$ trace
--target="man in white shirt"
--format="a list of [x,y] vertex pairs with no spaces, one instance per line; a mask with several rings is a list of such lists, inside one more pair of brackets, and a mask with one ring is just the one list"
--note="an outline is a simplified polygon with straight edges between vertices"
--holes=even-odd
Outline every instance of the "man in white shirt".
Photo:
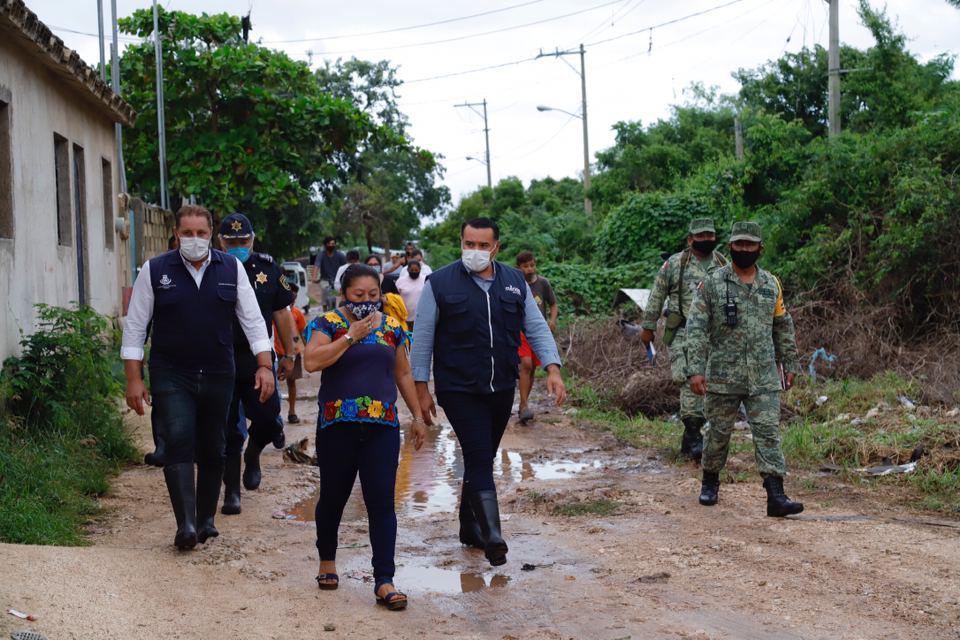
[[[253,386],[259,390],[261,402],[271,396],[275,387],[271,356],[272,346],[252,287],[240,261],[228,254],[210,248],[213,226],[212,215],[203,207],[187,204],[176,213],[176,229],[180,247],[145,262],[135,283],[124,330],[121,353],[127,380],[126,399],[128,406],[142,416],[153,395],[153,416],[164,442],[164,476],[178,525],[174,543],[182,551],[219,535],[214,523],[223,471],[225,446],[224,431],[234,386],[233,319],[237,319],[258,362]],[[151,336],[150,370],[152,387],[148,393],[143,380],[144,344],[149,324]]]

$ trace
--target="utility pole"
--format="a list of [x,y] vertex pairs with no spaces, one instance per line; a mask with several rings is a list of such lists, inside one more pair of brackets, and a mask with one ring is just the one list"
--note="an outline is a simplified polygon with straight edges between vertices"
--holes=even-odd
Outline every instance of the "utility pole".
[[103,22],[103,0],[97,0],[98,30],[99,55],[100,59],[100,75],[101,81],[106,82],[106,67],[104,35]]
[[[485,98],[480,103],[470,103],[466,102],[454,105],[455,108],[469,108],[479,115],[482,115],[484,122],[485,146],[485,162],[487,173],[487,186],[492,189],[492,178],[488,121],[487,102]],[[482,106],[482,113],[477,111],[475,107]]]
[[841,82],[840,56],[839,21],[839,0],[827,0],[829,4],[829,40],[828,63],[828,88],[829,104],[828,111],[829,137],[833,138],[839,135],[841,130],[840,111],[841,90],[840,86]]
[[153,0],[153,20],[155,43],[157,112],[159,152],[160,174],[160,204],[163,209],[169,209],[167,190],[165,139],[165,120],[164,115],[162,47],[160,37],[157,0]]
[[581,77],[581,87],[582,97],[581,116],[583,127],[583,150],[584,170],[583,175],[584,197],[584,208],[587,215],[592,214],[592,203],[588,195],[591,185],[590,161],[588,132],[587,99],[585,72],[585,49],[582,43],[578,49],[561,51],[557,49],[552,53],[545,53],[541,50],[535,58],[548,57],[555,57],[562,60],[563,56],[579,54],[581,63],[579,73],[575,68],[571,67]]
[[735,156],[737,161],[742,161],[744,158],[744,144],[742,122],[738,114],[734,119],[735,149]]

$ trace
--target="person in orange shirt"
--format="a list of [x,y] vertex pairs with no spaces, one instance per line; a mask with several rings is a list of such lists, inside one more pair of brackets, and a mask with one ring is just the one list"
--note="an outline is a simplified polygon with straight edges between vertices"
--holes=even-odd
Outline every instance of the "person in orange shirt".
[[[296,412],[296,406],[297,394],[296,381],[303,377],[302,368],[303,333],[307,324],[303,312],[292,303],[289,307],[293,317],[297,333],[292,339],[296,348],[294,366],[290,373],[286,375],[280,369],[279,378],[287,382],[289,411],[287,420],[287,424],[296,424],[300,422]],[[279,335],[275,331],[274,348],[279,358],[286,355],[283,345],[279,339]],[[289,285],[295,296],[300,288],[291,281]]]

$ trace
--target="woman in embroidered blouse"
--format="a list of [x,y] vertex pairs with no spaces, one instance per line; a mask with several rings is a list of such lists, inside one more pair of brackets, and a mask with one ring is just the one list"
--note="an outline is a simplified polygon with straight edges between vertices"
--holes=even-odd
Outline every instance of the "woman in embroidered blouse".
[[358,473],[368,516],[377,602],[393,610],[405,609],[407,598],[393,587],[395,541],[397,524],[394,508],[394,491],[400,443],[397,389],[413,416],[410,434],[418,451],[422,445],[426,432],[406,352],[407,335],[397,320],[383,313],[379,273],[365,265],[356,264],[348,267],[341,279],[342,306],[311,322],[311,336],[303,357],[304,367],[309,371],[322,370],[316,447],[321,479],[321,492],[316,508],[317,545],[320,557],[318,584],[322,590],[336,589],[339,582],[335,564],[338,530],[342,514]]

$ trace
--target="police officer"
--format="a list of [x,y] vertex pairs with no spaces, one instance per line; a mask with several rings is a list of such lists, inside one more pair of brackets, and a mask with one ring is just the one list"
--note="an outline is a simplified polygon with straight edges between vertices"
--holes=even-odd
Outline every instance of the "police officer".
[[[226,515],[240,514],[241,453],[247,436],[247,419],[250,418],[249,439],[244,456],[243,484],[249,490],[257,490],[261,481],[260,453],[267,444],[272,442],[277,449],[282,448],[284,440],[280,398],[278,390],[263,401],[253,392],[249,383],[256,370],[256,364],[250,351],[239,341],[235,344],[236,360],[236,385],[226,426],[226,460],[224,474],[224,499],[221,512]],[[272,334],[272,327],[275,322],[286,353],[280,364],[286,374],[291,371],[295,357],[301,346],[289,307],[296,299],[282,271],[270,255],[252,251],[255,235],[249,219],[243,213],[233,213],[222,220],[220,227],[220,241],[227,252],[239,260],[254,291],[268,336]]]
[[521,271],[494,260],[499,250],[499,228],[495,222],[479,217],[461,225],[462,258],[429,275],[417,306],[411,364],[424,420],[430,425],[437,411],[428,386],[432,358],[437,398],[458,437],[465,462],[460,512],[460,542],[483,549],[492,566],[504,565],[508,548],[502,536],[496,490],[493,478],[493,461],[512,410],[519,369],[520,334],[522,330],[547,371],[547,389],[561,405],[566,394],[560,371],[560,359],[554,338]]
[[245,338],[248,351],[255,355],[253,375],[246,382],[262,401],[274,394],[274,376],[271,363],[271,343],[257,306],[256,298],[240,262],[232,256],[210,248],[213,226],[211,213],[198,205],[185,205],[175,215],[179,247],[146,262],[136,278],[124,329],[121,353],[127,378],[126,399],[128,406],[142,416],[151,400],[143,379],[142,363],[147,327],[151,324],[150,379],[153,404],[152,414],[163,443],[164,476],[177,523],[174,545],[184,551],[219,535],[214,521],[223,473],[224,429],[234,389],[234,340]]
[[[732,430],[741,402],[745,407],[753,438],[756,462],[767,493],[767,516],[780,517],[800,513],[804,505],[790,500],[784,493],[783,478],[786,472],[779,431],[781,385],[789,390],[798,369],[798,356],[793,322],[784,305],[781,285],[776,277],[755,265],[762,252],[761,230],[756,222],[738,222],[733,225],[730,240],[731,263],[708,275],[696,293],[687,323],[688,374],[691,391],[705,398],[705,414],[710,422],[702,458],[703,480],[699,502],[708,507],[718,502],[719,474],[726,462]],[[784,374],[782,383],[777,363],[783,367]]]
[[689,389],[686,378],[687,354],[684,343],[686,324],[694,294],[699,284],[708,274],[725,265],[726,261],[720,253],[714,250],[717,244],[714,222],[709,218],[697,218],[689,223],[686,249],[671,256],[662,266],[657,276],[643,316],[641,339],[648,346],[653,340],[663,305],[667,301],[666,322],[663,341],[669,347],[672,379],[680,388],[680,417],[684,427],[681,443],[681,454],[699,462],[702,452],[702,429],[705,423],[703,399]]

